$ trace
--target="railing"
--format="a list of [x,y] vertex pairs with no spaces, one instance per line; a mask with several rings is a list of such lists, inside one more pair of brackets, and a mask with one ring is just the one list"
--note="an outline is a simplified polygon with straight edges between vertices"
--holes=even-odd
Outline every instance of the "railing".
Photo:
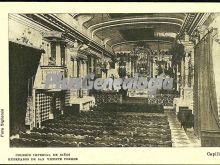
[[[62,77],[66,77],[67,68],[64,66],[42,66],[40,67],[41,69],[41,84],[44,84],[46,80],[46,76],[50,74],[58,74],[56,75],[60,74],[64,76]],[[49,90],[55,91],[58,89],[55,89],[55,86],[48,86],[50,87]]]
[[151,104],[156,104],[160,105],[158,104],[165,106],[172,106],[173,104],[174,97],[175,98],[180,96],[177,94],[157,94],[153,97],[149,97],[148,99],[148,103]]

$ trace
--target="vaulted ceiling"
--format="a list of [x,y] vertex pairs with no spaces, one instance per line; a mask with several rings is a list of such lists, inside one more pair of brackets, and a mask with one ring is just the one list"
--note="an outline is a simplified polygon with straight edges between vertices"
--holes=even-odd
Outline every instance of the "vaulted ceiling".
[[52,30],[64,32],[67,36],[68,41],[76,40],[84,43],[89,45],[96,50],[102,53],[103,51],[110,56],[114,55],[117,51],[132,51],[135,46],[140,42],[146,44],[152,49],[170,49],[178,36],[178,40],[184,37],[185,31],[188,35],[192,36],[198,26],[202,25],[210,13],[71,13],[67,14],[61,13],[59,14],[20,14],[24,17],[39,24],[40,25],[49,28],[49,30]]
[[[80,20],[82,19],[87,20],[83,24],[88,30],[92,37],[96,36],[100,38],[107,44],[112,47],[114,51],[120,51],[118,50],[127,51],[132,50],[133,48],[138,42],[143,41],[147,44],[153,47],[161,47],[161,49],[168,49],[172,44],[177,35],[180,31],[183,25],[186,18],[187,14],[183,13],[146,13],[148,14],[142,13],[127,13],[120,14],[122,13],[100,14],[73,14],[72,16],[76,19]],[[86,16],[89,19],[85,19]]]

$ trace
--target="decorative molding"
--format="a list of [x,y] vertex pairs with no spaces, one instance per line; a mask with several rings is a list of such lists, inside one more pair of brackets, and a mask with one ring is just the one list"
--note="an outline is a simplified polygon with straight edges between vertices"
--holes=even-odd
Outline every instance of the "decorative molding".
[[181,28],[179,35],[179,37],[182,37],[185,32],[191,36],[196,28],[197,28],[200,23],[201,25],[201,20],[205,21],[203,19],[208,16],[204,13],[190,13],[188,14],[187,14],[184,22]]
[[48,38],[53,38],[53,37],[61,39],[63,38],[63,33],[62,32],[54,31],[49,31],[51,32],[47,32],[43,33],[43,37]]
[[207,20],[210,15],[210,13],[207,13],[203,14],[203,15],[196,26],[193,30],[191,34],[193,34],[193,33],[197,28],[198,27],[203,25],[206,20]]
[[37,31],[41,33],[43,32],[50,31],[53,29],[47,28],[41,25],[35,21],[32,21],[26,18],[26,16],[25,18],[23,14],[9,14],[9,19],[10,19],[21,24]]
[[100,52],[105,52],[104,54],[109,57],[113,56],[113,53],[107,50],[101,45],[90,39],[81,33],[79,32],[71,26],[66,23],[54,15],[52,14],[26,14],[23,16],[27,18],[30,20],[39,22],[42,26],[46,26],[56,31],[59,31],[64,32],[68,35],[66,35],[67,39],[74,41],[76,39],[80,41],[86,43],[90,43],[88,44],[91,49],[94,49]]
[[128,22],[133,23],[140,22],[140,21],[144,22],[155,20],[153,21],[158,20],[157,22],[160,22],[162,20],[169,20],[171,22],[172,20],[175,24],[175,22],[181,26],[183,22],[183,20],[181,19],[169,17],[145,17],[141,18],[137,18],[121,19],[108,21],[96,24],[89,27],[88,29],[91,33],[95,30],[99,28],[108,26],[116,24],[130,23]]
[[197,15],[196,13],[190,13],[188,14],[187,14],[184,21],[180,30],[179,36],[181,36],[184,32],[188,32],[188,30],[190,27],[193,21]]
[[128,43],[137,43],[141,41],[146,42],[160,42],[170,44],[174,43],[173,42],[164,40],[140,40],[136,41],[129,41],[121,42],[114,44],[111,46],[113,50],[114,50],[116,46],[122,45]]
[[141,24],[168,24],[176,26],[181,27],[181,24],[176,23],[172,22],[159,22],[154,21],[150,22],[130,22],[126,23],[114,24],[106,26],[104,26],[97,28],[91,32],[91,35],[94,36],[97,31],[107,28],[121,26],[132,25],[136,24],[134,25]]

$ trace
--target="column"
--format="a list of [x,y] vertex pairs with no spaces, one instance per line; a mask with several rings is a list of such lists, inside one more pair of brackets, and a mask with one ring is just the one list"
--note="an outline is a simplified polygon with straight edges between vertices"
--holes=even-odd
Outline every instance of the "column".
[[135,62],[133,60],[133,74],[137,73],[136,72],[135,67]]
[[132,64],[132,71],[134,75],[136,72],[135,59],[133,59]]
[[81,71],[80,72],[80,76],[83,77],[84,75],[84,61],[80,61],[80,67]]
[[82,64],[83,69],[83,73],[82,76],[85,76],[86,74],[86,61],[83,61],[83,66]]
[[138,62],[134,61],[134,73],[137,73],[137,63]]
[[130,76],[132,71],[131,68],[131,59],[129,59],[129,68]]
[[87,61],[85,61],[85,75],[89,74],[87,72],[87,66],[88,68],[87,63]]
[[185,82],[184,87],[189,87],[189,60],[188,53],[186,53],[186,56],[184,62],[185,68],[184,66],[184,71],[185,79],[184,77]]
[[70,71],[69,69],[70,74],[69,72],[69,77],[74,77],[74,60],[71,60],[70,63],[70,69],[69,67]]
[[193,43],[189,41],[187,42],[185,42],[184,45],[185,48],[184,49],[186,55],[184,60],[185,62],[184,61],[185,65],[185,73],[184,71],[185,77],[185,84],[184,86],[188,88],[190,87],[194,87],[192,86],[193,84],[193,77],[192,79],[194,72],[194,50]]
[[48,65],[49,61],[50,53],[50,48],[51,50],[50,45],[48,42],[46,45],[46,51],[45,49],[46,53],[44,55],[45,59],[44,57],[44,65]]
[[82,77],[83,75],[84,68],[83,67],[83,61],[82,60],[78,61],[80,62],[80,69],[79,76]]
[[61,66],[65,66],[66,64],[66,58],[65,60],[66,56],[65,58],[66,52],[66,47],[64,43],[61,43],[60,46],[61,51],[60,49],[61,57]]
[[181,95],[179,96],[183,97],[183,88],[185,85],[185,78],[184,73],[185,75],[184,69],[185,65],[184,67],[184,60],[182,57],[181,64],[181,85],[180,86],[181,90],[180,88],[181,94],[180,92]]
[[47,43],[43,42],[42,43],[42,49],[46,50],[45,51],[45,53],[42,53],[41,58],[41,62],[40,63],[42,66],[47,65],[48,65],[49,53],[48,55]]
[[60,43],[56,43],[56,65],[61,66],[61,52]]
[[134,66],[132,61],[131,64],[131,77],[134,73]]
[[91,57],[91,66],[90,64],[91,68],[91,73],[94,73],[94,59],[95,58]]
[[71,54],[68,52],[66,55],[66,63],[68,71],[68,75],[66,76],[71,77],[73,76],[73,62],[71,58]]
[[189,39],[189,35],[185,34],[185,39],[186,40],[182,41],[184,48],[185,57],[184,58],[184,86],[182,86],[183,88],[183,93],[184,105],[185,105],[190,108],[189,109],[193,110],[193,86],[190,85],[192,80],[191,80],[189,76],[194,74],[194,72],[191,68],[193,67],[190,64],[190,59],[193,58],[194,52],[194,44]]
[[126,61],[126,67],[125,65],[126,71],[127,72],[129,72],[129,63],[130,62]]
[[191,77],[192,75],[191,80],[190,86],[193,87],[194,85],[194,50],[191,54],[190,65],[191,63]]
[[179,78],[179,74],[180,76],[179,71],[179,67],[177,63],[176,67],[177,67],[176,71],[177,85],[177,90],[179,93],[179,87],[180,85],[179,80],[180,82]]
[[77,60],[75,58],[73,61],[73,77],[77,77]]

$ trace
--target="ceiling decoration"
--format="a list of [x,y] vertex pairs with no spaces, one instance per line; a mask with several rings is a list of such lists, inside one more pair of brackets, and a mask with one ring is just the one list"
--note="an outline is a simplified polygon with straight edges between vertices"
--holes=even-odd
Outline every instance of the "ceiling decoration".
[[[143,13],[112,13],[108,15],[113,19],[119,19],[117,18],[121,19],[119,18],[133,17],[137,17],[144,16],[147,14]],[[150,14],[150,13],[147,15],[152,15],[154,14]]]
[[89,28],[89,29],[92,34],[96,33],[99,30],[103,30],[101,29],[116,27],[121,26],[125,26],[130,25],[126,28],[129,28],[129,26],[135,26],[141,24],[146,26],[153,25],[164,24],[173,25],[179,27],[181,27],[182,23],[180,20],[173,19],[167,18],[157,17],[159,18],[141,18],[123,19],[119,20],[111,21],[106,22],[97,24],[90,27]]
[[122,35],[125,40],[130,41],[137,40],[141,40],[154,39],[154,28],[140,28],[138,29],[123,29],[118,31],[122,34]]
[[[66,34],[66,38],[68,41],[72,41],[76,40],[83,43],[87,44],[93,49],[99,53],[103,53],[103,51],[105,55],[110,57],[113,56],[113,52],[106,49],[101,45],[97,43],[93,40],[82,33],[78,31],[72,26],[68,24],[63,20],[57,17],[56,14],[19,14],[23,17],[40,25],[41,26],[51,30],[56,31],[62,32]],[[78,17],[84,14],[81,14],[76,17]],[[85,18],[84,16],[81,17]],[[88,15],[87,13],[86,15]],[[89,20],[88,18],[87,20]]]
[[192,33],[195,28],[195,25],[196,27],[198,23],[204,15],[204,13],[190,13],[188,14],[187,14],[184,22],[180,30],[180,36],[186,32],[189,34],[193,34]]
[[[137,47],[137,46],[140,41],[125,41],[127,42],[123,42],[112,45],[112,47],[116,53],[119,52],[129,52],[133,50],[133,49]],[[147,47],[152,48],[150,49],[154,50],[158,49],[158,47],[163,50],[169,50],[171,45],[172,45],[172,42],[168,41],[160,40],[143,40],[143,41]]]
[[[106,54],[113,54],[113,52],[121,50],[122,51],[131,51],[136,44],[141,41],[148,45],[153,49],[157,45],[163,48],[170,49],[177,38],[181,38],[186,33],[192,35],[194,31],[208,15],[207,13],[90,13],[73,13],[71,14],[64,14],[63,13],[64,17],[59,17],[55,14],[22,14],[30,20],[37,22],[50,29],[67,33],[70,40],[76,39],[81,42],[84,42],[97,49],[98,51],[103,52],[104,48]],[[61,18],[66,18],[65,15],[71,15],[71,17],[74,21],[74,25],[67,22]],[[80,26],[81,31],[79,31],[73,26]],[[72,21],[66,20],[70,22]]]
[[[93,14],[93,18],[83,24],[88,30],[92,37],[96,36],[100,38],[101,37],[108,38],[107,43],[111,48],[115,49],[122,44],[123,45],[127,45],[127,47],[132,47],[129,45],[134,45],[139,41],[150,42],[151,44],[157,41],[160,45],[166,44],[171,46],[177,35],[181,30],[187,15],[188,14],[182,13],[109,13],[111,14],[105,13],[107,14]],[[128,48],[125,49],[128,50]]]

